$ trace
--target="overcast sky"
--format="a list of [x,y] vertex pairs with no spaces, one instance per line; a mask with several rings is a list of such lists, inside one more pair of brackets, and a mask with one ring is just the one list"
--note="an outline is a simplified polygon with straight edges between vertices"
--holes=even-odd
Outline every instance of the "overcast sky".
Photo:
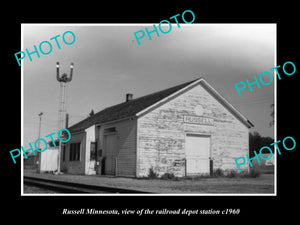
[[[123,102],[127,93],[132,93],[135,98],[202,77],[208,82],[256,126],[250,131],[257,131],[264,136],[273,136],[273,128],[269,127],[271,109],[270,105],[274,102],[274,81],[270,86],[253,87],[254,91],[245,90],[241,92],[243,97],[239,97],[234,87],[235,83],[248,79],[254,82],[254,74],[258,77],[261,72],[268,71],[275,66],[276,24],[191,24],[187,25],[181,24],[180,29],[173,23],[171,32],[167,34],[160,33],[160,38],[154,32],[150,41],[147,36],[140,40],[141,45],[137,44],[133,33],[139,30],[153,29],[153,24],[124,25],[67,25],[23,24],[23,52],[27,47],[30,52],[34,50],[33,45],[39,46],[42,41],[49,41],[53,44],[53,51],[48,55],[32,56],[32,62],[26,57],[23,61],[23,97],[24,141],[23,145],[25,149],[29,142],[33,143],[38,137],[39,113],[43,111],[41,137],[58,130],[59,83],[56,79],[56,61],[60,62],[60,73],[70,73],[70,62],[74,63],[73,80],[68,84],[67,111],[71,117],[68,125],[72,125],[87,117],[92,109],[97,112],[109,106]],[[67,45],[58,37],[61,49],[57,48],[54,40],[50,41],[50,38],[62,34],[67,31],[72,31],[77,38],[73,45]],[[48,50],[45,44],[44,51]]]

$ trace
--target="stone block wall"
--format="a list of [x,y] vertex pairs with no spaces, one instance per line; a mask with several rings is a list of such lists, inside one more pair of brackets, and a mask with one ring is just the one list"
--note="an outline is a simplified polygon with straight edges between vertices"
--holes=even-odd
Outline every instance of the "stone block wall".
[[[138,155],[137,176],[147,176],[151,168],[160,175],[167,173],[173,173],[177,176],[185,176],[185,138],[187,133],[208,135],[211,139],[210,155],[213,160],[213,166],[214,170],[219,168],[226,171],[234,170],[238,172],[234,159],[248,153],[248,128],[240,121],[204,88],[199,83],[198,85],[156,108],[138,119],[137,124],[137,147]],[[184,122],[184,116],[198,116],[195,108],[200,105],[204,108],[201,116],[213,119],[213,125],[205,125],[188,123]],[[248,165],[245,164],[241,170],[248,171]]]

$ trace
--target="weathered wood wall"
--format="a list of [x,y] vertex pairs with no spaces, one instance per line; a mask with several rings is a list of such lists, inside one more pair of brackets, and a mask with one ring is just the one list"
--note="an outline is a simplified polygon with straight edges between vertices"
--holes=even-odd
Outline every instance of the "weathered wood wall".
[[98,145],[98,149],[103,149],[103,156],[105,157],[106,154],[104,146],[104,131],[106,128],[110,128],[114,127],[116,129],[117,141],[116,162],[116,176],[127,176],[132,177],[136,176],[136,119],[128,119],[104,125],[101,126],[97,138],[99,138]]
[[[148,113],[138,119],[137,150],[138,157],[137,176],[147,176],[150,168],[161,175],[165,173],[173,173],[177,176],[185,176],[185,164],[183,163],[185,159],[185,138],[187,133],[205,134],[211,136],[211,156],[213,160],[213,166],[214,170],[219,168],[226,171],[233,170],[238,171],[234,159],[248,153],[248,128],[243,124],[219,102],[199,84],[198,85]],[[197,116],[194,108],[201,104],[204,110],[203,117],[214,118],[214,126],[207,125],[191,124],[183,122],[183,116],[188,115]],[[247,171],[249,166],[245,164],[242,169]]]

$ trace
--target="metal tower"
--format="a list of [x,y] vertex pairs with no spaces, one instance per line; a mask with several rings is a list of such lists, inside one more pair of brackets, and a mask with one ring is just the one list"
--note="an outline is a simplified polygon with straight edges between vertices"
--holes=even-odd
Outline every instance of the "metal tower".
[[[69,79],[66,73],[63,73],[60,78],[59,73],[59,62],[57,62],[56,67],[57,72],[57,76],[56,77],[58,82],[60,82],[60,97],[59,102],[58,121],[58,128],[59,130],[63,128],[64,128],[64,122],[66,111],[66,84],[72,80],[73,70],[74,63],[71,63],[70,68],[70,75]],[[57,173],[60,173],[60,161],[62,149],[63,142],[59,144],[58,161],[58,168]]]

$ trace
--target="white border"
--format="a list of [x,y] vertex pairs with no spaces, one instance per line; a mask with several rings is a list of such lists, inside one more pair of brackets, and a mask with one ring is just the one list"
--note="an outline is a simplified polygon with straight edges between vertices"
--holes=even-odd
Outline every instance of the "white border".
[[[24,113],[23,115],[24,109],[24,83],[23,74],[24,70],[23,68],[24,64],[23,63],[23,59],[21,62],[21,146],[23,146],[24,140],[23,136],[24,132]],[[21,154],[21,196],[25,195],[27,195],[23,193],[24,188],[23,185],[24,184],[23,177],[24,168],[23,159],[23,154]],[[23,38],[24,38],[23,34],[24,28],[22,24],[21,25],[21,50],[25,49],[24,48],[23,43]],[[22,151],[21,148],[20,150]]]
[[[274,141],[277,142],[277,79],[275,69],[274,71],[274,81],[275,79],[274,86]],[[274,149],[275,156],[274,161],[274,193],[276,197],[277,195],[277,151],[275,151],[275,146]],[[275,54],[274,59],[275,65],[274,67],[278,66],[277,65],[277,28],[277,23],[275,23],[276,27],[275,45]]]
[[[21,196],[277,196],[277,153],[278,152],[274,151],[275,155],[274,176],[274,193],[245,193],[229,194],[225,193],[221,194],[207,193],[191,193],[183,193],[179,194],[173,193],[149,194],[64,194],[66,193],[58,194],[28,194],[23,192],[23,165],[23,154],[21,154]],[[65,24],[57,23],[43,23],[39,24],[25,23],[21,23],[21,51],[24,49],[23,42],[24,35],[23,37],[24,26],[28,25],[33,26],[154,26],[150,23],[138,23],[122,24],[116,23],[112,24],[102,23],[104,24],[72,23]],[[23,77],[23,67],[24,65],[22,60],[21,63],[21,144],[23,147],[23,140],[24,128],[23,124],[24,120],[23,113],[24,107],[23,94],[24,90],[23,86],[24,82]],[[277,124],[277,79],[273,79],[275,80],[274,85],[274,118],[275,122],[274,125],[274,137],[275,143],[277,140],[277,130],[276,132]],[[257,25],[258,23],[211,23],[200,24],[196,23],[190,24],[180,24],[180,26],[203,26],[226,25],[232,24],[234,25],[253,24]],[[275,63],[274,68],[277,64],[277,23],[260,23],[258,24],[264,25],[266,24],[271,25],[275,25],[276,30],[275,43],[275,50],[274,61]],[[165,24],[161,24],[164,26]],[[275,76],[275,69],[274,74]]]

